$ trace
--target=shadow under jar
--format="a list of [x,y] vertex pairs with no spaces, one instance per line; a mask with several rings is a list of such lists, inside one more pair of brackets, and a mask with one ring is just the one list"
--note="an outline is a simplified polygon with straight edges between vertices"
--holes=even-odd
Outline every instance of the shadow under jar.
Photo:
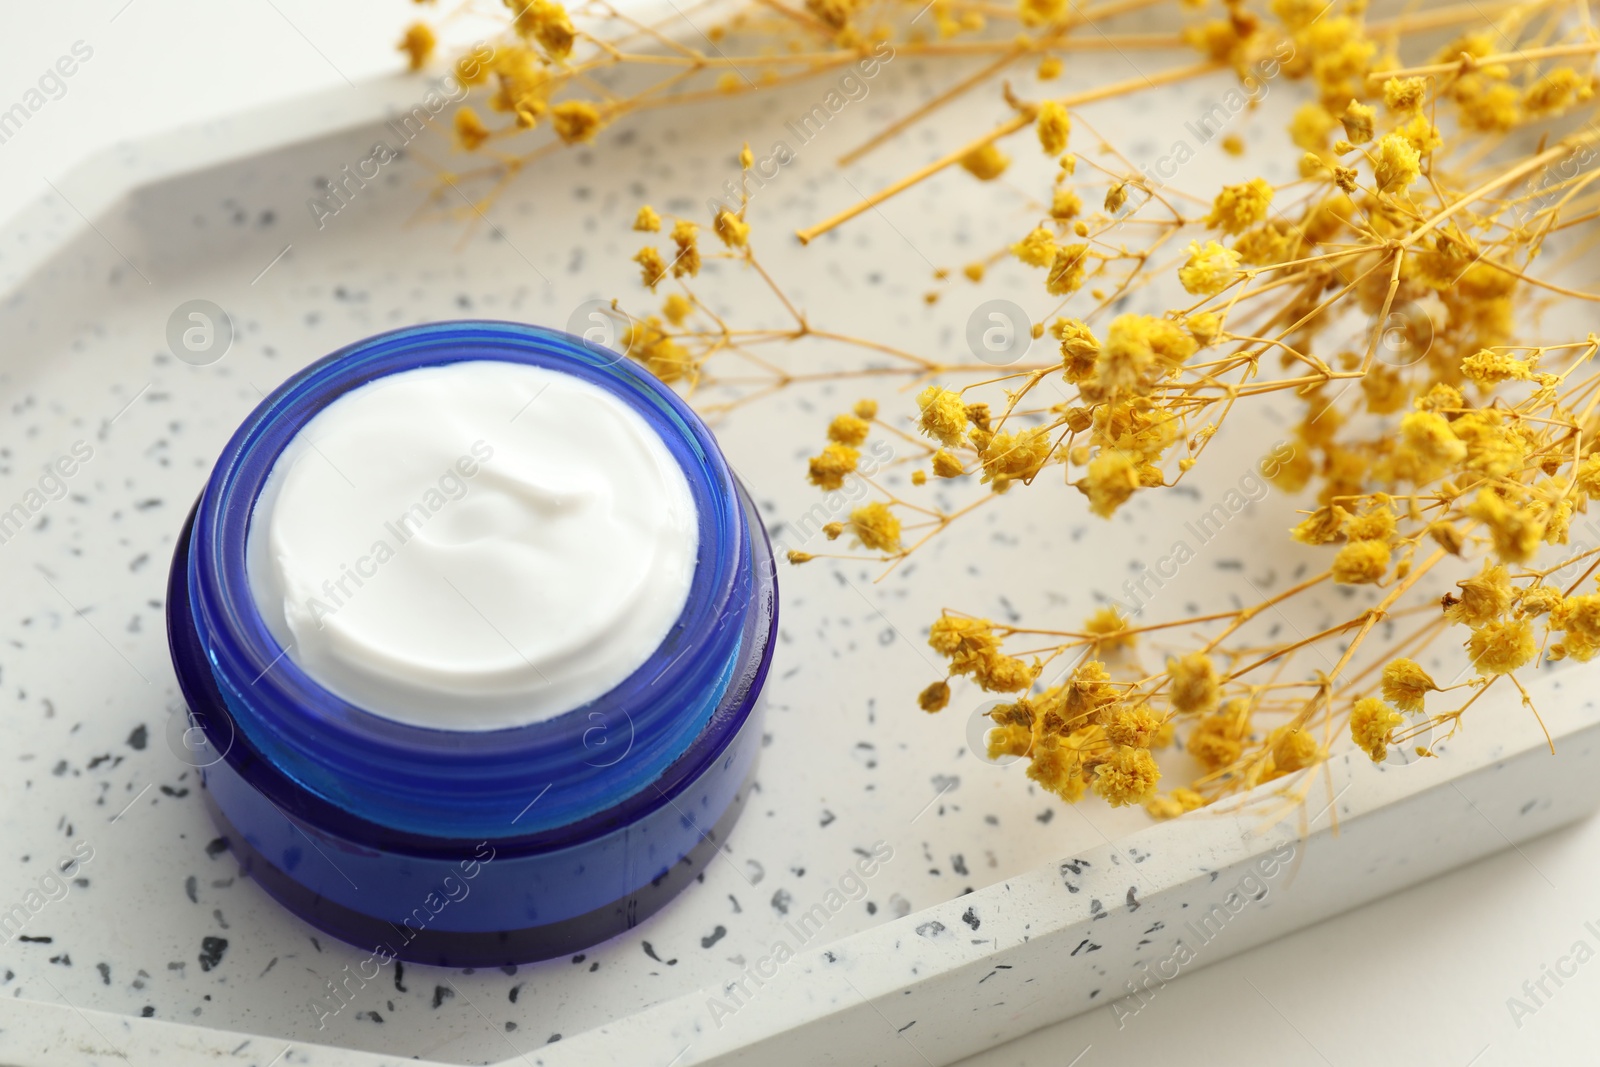
[[[724,840],[746,797],[761,737],[759,699],[776,633],[777,592],[772,554],[758,514],[702,422],[659,380],[614,352],[566,334],[509,322],[443,322],[381,334],[345,348],[295,374],[254,410],[226,445],[179,537],[169,580],[167,619],[173,664],[190,713],[184,758],[201,769],[210,808],[230,846],[252,877],[289,910],[324,931],[388,959],[458,967],[521,963],[579,951],[636,925],[693,880]],[[599,388],[645,421],[681,469],[693,502],[697,539],[682,610],[643,663],[602,694],[534,722],[455,729],[374,712],[320,684],[265,617],[251,586],[250,524],[278,460],[309,422],[340,397],[392,375],[478,360],[521,364],[574,377]]]

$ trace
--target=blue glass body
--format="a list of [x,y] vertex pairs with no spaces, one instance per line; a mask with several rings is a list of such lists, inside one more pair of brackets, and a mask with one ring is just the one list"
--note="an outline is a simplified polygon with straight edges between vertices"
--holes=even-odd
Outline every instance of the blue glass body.
[[[378,335],[336,352],[292,377],[254,410],[225,447],[179,539],[169,582],[168,639],[196,738],[191,761],[201,768],[212,810],[238,857],[271,894],[313,924],[376,955],[458,967],[513,963],[573,952],[626,929],[666,902],[712,855],[741,808],[760,742],[759,699],[776,630],[776,586],[772,555],[759,518],[704,425],[679,398],[645,370],[610,351],[569,335],[512,323],[471,321],[433,324]],[[274,461],[298,430],[333,399],[382,375],[457,361],[487,359],[526,363],[582,377],[621,398],[655,428],[684,469],[699,515],[699,555],[686,607],[665,641],[637,672],[597,700],[542,723],[478,733],[427,729],[376,716],[331,694],[303,672],[267,630],[248,586],[245,548],[252,510]]]

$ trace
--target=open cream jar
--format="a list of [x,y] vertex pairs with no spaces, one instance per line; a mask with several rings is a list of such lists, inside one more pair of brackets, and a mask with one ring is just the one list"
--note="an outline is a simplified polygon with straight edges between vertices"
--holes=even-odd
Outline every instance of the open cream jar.
[[352,345],[295,375],[255,410],[224,449],[175,552],[167,616],[174,663],[202,744],[196,751],[216,818],[253,876],[295,913],[377,956],[457,966],[520,962],[579,950],[635,924],[695,877],[737,817],[759,742],[757,702],[775,632],[776,593],[771,554],[758,517],[702,423],[670,391],[632,362],[571,336],[509,323],[454,322],[393,331]]
[[317,413],[279,455],[254,507],[247,547],[249,583],[269,629],[293,660],[325,688],[375,714],[429,728],[482,730],[515,727],[550,718],[601,697],[643,665],[682,614],[694,573],[698,544],[695,504],[686,476],[661,437],[644,418],[606,389],[566,372],[517,362],[469,360],[396,372],[345,393]]

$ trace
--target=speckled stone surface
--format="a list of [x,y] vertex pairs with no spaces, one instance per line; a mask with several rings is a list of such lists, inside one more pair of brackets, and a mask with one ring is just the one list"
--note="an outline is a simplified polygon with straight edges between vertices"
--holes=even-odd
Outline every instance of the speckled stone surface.
[[[997,616],[1074,621],[1154,563],[1245,474],[1288,416],[1271,412],[1222,433],[1192,488],[1139,500],[1110,524],[1088,517],[1074,492],[1031,492],[978,512],[881,583],[873,566],[816,564],[783,573],[783,619],[756,792],[723,854],[678,901],[628,934],[569,959],[487,972],[388,967],[329,1020],[312,1003],[368,951],[334,942],[288,916],[238,871],[171,739],[182,720],[163,635],[163,581],[175,534],[221,443],[262,395],[305,362],[378,329],[463,315],[567,325],[584,301],[617,295],[641,310],[628,224],[639,201],[696,218],[735,170],[739,139],[767,145],[824,90],[805,86],[781,97],[651,117],[616,130],[599,146],[555,156],[473,220],[423,211],[445,138],[431,130],[319,226],[306,201],[394,132],[380,123],[296,140],[293,129],[339,127],[372,101],[278,110],[106,156],[1,235],[0,358],[0,512],[21,502],[30,521],[0,545],[0,699],[7,703],[4,909],[22,906],[26,920],[0,951],[0,1061],[23,1063],[452,1063],[943,1062],[1125,994],[1124,982],[1170,956],[1187,914],[1217,905],[1275,845],[1295,852],[1194,967],[1575,817],[1595,805],[1594,708],[1559,696],[1545,717],[1562,742],[1560,757],[1537,756],[1538,728],[1514,707],[1481,709],[1510,724],[1445,745],[1447,759],[1399,769],[1340,759],[1305,807],[1280,818],[1268,807],[1148,828],[1143,813],[1065,807],[969,751],[968,725],[986,702],[970,690],[934,719],[914,710],[913,694],[941,673],[924,644],[927,624],[944,604]],[[930,131],[840,174],[830,159],[935,90],[912,61],[892,66],[753,202],[764,260],[820,322],[914,348],[962,354],[967,316],[983,299],[1019,292],[1024,268],[1008,265],[926,307],[934,266],[958,266],[996,243],[976,197],[1004,197],[1020,234],[1036,211],[1017,195],[948,174],[802,251],[788,234],[947,147]],[[812,548],[816,495],[797,474],[829,417],[864,392],[895,400],[891,385],[803,386],[718,420],[724,447],[783,546]],[[1289,584],[1309,565],[1278,542],[1296,503],[1271,494],[1240,513],[1158,592],[1162,612],[1244,600]],[[170,314],[188,299],[212,300],[230,313],[237,333],[228,353],[206,367],[175,360],[165,338]],[[1139,131],[1119,144],[1137,161],[1161,156],[1192,106],[1192,92],[1172,90],[1090,118]],[[783,312],[752,277],[713,263],[702,290],[715,308],[774,325]],[[1263,633],[1315,629],[1351,606],[1343,590],[1262,622]],[[1124,74],[1114,59],[1075,66],[1067,89]],[[78,449],[73,473],[33,502],[43,468]],[[985,98],[957,106],[951,121],[987,123],[995,109]],[[866,855],[878,857],[860,895],[840,883]],[[837,355],[802,343],[780,357],[824,366]],[[780,940],[798,954],[752,988]],[[1195,186],[1223,174],[1220,158],[1194,161]]]

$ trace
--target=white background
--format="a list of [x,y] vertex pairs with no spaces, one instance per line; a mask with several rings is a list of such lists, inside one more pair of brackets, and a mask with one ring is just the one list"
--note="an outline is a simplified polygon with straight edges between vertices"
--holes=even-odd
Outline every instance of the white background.
[[[1526,997],[1522,987],[1583,942],[1600,954],[1600,902],[1600,824],[1591,820],[1168,984],[1121,1030],[1108,1010],[1034,1034],[968,1062],[968,1066],[1137,1064],[1388,1065],[1590,1064],[1600,1062],[1600,960],[1589,960],[1559,987],[1546,977],[1550,997],[1533,1013],[1514,1023],[1507,998]],[[0,147],[0,217],[23,209],[87,154],[111,143],[272,101],[326,90],[400,67],[393,45],[403,24],[430,10],[401,0],[190,0],[125,0],[22,5],[12,0],[0,41],[0,111],[11,106],[78,40],[93,47],[93,56],[23,129]]]

